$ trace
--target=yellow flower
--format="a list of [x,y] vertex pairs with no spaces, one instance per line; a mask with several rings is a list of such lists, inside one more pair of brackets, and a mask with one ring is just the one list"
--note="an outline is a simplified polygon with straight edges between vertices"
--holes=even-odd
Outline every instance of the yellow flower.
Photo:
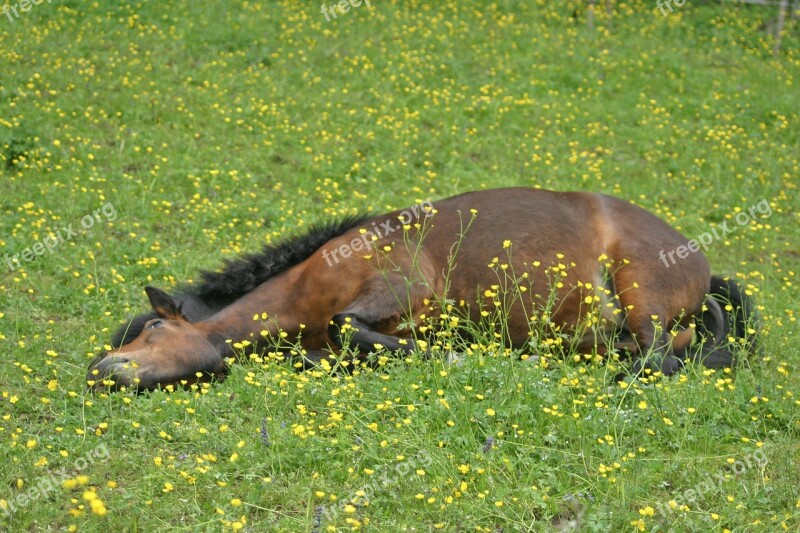
[[103,516],[108,512],[104,505],[103,501],[98,498],[96,498],[90,501],[90,506],[92,513],[93,513],[99,516]]

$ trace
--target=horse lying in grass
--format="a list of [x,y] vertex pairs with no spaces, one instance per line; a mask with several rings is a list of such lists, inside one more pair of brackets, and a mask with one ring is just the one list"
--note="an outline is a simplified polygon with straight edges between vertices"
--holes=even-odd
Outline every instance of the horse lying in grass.
[[[678,373],[686,359],[700,360],[710,368],[732,366],[735,351],[754,348],[748,332],[752,304],[736,283],[710,274],[708,261],[697,246],[650,212],[611,196],[581,192],[557,192],[525,188],[503,188],[469,193],[378,216],[350,218],[315,228],[305,235],[227,263],[223,271],[202,273],[202,283],[185,286],[177,296],[149,286],[145,289],[153,311],[135,317],[113,336],[112,351],[98,355],[91,363],[86,379],[93,389],[131,387],[141,390],[188,383],[226,374],[226,358],[234,356],[234,345],[259,339],[293,341],[304,366],[347,358],[354,364],[368,364],[376,354],[436,353],[434,328],[426,327],[433,304],[457,304],[462,321],[477,324],[488,314],[501,313],[503,323],[499,335],[504,345],[535,356],[543,340],[535,326],[543,315],[557,336],[569,339],[563,348],[596,355],[627,353],[635,358],[632,372]],[[673,265],[664,261],[665,251],[679,254]]]

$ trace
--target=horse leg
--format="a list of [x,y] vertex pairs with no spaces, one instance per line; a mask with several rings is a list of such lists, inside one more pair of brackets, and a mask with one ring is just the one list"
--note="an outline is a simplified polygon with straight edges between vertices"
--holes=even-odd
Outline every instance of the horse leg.
[[[362,353],[369,353],[384,348],[391,352],[399,352],[410,353],[417,350],[417,346],[414,340],[380,333],[376,331],[356,312],[351,311],[337,314],[332,317],[329,332],[331,339],[341,348],[349,347],[357,350]],[[342,334],[348,324],[353,330],[352,336],[347,342]]]
[[674,354],[671,347],[671,336],[669,332],[664,330],[663,319],[661,319],[661,332],[656,335],[656,327],[648,315],[649,322],[635,329],[635,338],[639,348],[638,356],[631,369],[631,373],[635,375],[648,370],[653,372],[660,371],[666,376],[671,376],[680,371],[683,366],[683,361]]
[[350,348],[358,352],[362,360],[370,353],[382,348],[392,352],[411,353],[418,350],[418,344],[412,339],[398,336],[400,323],[404,320],[411,320],[423,308],[425,299],[432,297],[433,293],[428,283],[413,282],[409,285],[406,279],[396,274],[385,275],[377,275],[366,283],[365,288],[358,297],[341,312],[334,315],[331,319],[328,332],[330,340],[342,349]]
[[[675,340],[666,329],[666,311],[659,305],[641,303],[649,300],[640,288],[621,292],[618,302],[603,315],[601,322],[576,342],[575,346],[578,353],[606,355],[612,350],[628,354],[636,358],[631,372],[639,373],[643,367],[652,371],[660,371],[669,376],[680,370],[682,363],[675,355],[672,347]],[[621,322],[610,309],[628,309],[628,313]],[[684,344],[684,335],[680,335],[679,343],[682,348]],[[612,291],[615,284],[611,284]]]
[[634,353],[637,357],[630,372],[635,375],[645,370],[659,371],[668,376],[674,375],[683,367],[683,363],[674,353],[671,346],[671,336],[666,326],[668,322],[665,316],[665,312],[657,306],[649,306],[640,302],[631,303],[630,291],[621,297],[623,308],[633,305],[625,319],[626,325],[633,337],[634,345]]

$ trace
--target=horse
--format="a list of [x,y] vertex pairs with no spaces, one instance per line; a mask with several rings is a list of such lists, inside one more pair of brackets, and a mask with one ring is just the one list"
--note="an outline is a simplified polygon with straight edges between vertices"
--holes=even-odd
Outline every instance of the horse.
[[[463,323],[480,324],[488,314],[502,313],[502,327],[494,321],[502,344],[524,356],[544,349],[543,330],[562,340],[564,349],[600,357],[631,357],[631,373],[669,376],[678,372],[689,359],[713,368],[732,367],[735,353],[753,349],[753,304],[735,280],[711,275],[709,264],[697,242],[686,238],[652,213],[620,198],[592,192],[558,192],[535,188],[515,187],[474,191],[376,216],[358,215],[314,226],[306,234],[264,247],[263,251],[228,261],[220,271],[203,271],[199,284],[182,286],[174,295],[150,286],[144,288],[152,310],[125,322],[111,339],[111,350],[99,354],[91,361],[86,378],[91,390],[130,388],[141,391],[225,377],[228,363],[244,346],[263,354],[271,346],[289,342],[301,368],[342,363],[373,365],[377,354],[430,357],[437,351],[431,318],[436,304],[459,312]],[[540,328],[543,319],[551,328]]]

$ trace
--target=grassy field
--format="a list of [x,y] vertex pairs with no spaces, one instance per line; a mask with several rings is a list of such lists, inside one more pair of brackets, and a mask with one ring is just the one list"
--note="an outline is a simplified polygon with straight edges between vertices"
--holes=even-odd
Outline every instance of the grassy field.
[[[653,2],[615,2],[611,16],[599,8],[590,29],[584,1],[433,2],[373,0],[327,20],[318,2],[91,2],[49,1],[0,14],[0,253],[4,254],[0,274],[0,530],[142,531],[177,530],[315,531],[528,531],[772,531],[800,529],[800,326],[797,322],[800,257],[800,32],[792,20],[777,57],[765,25],[777,9],[691,1],[664,17]],[[525,364],[477,347],[459,367],[441,362],[402,362],[348,376],[296,371],[286,364],[245,361],[235,364],[227,381],[184,391],[93,395],[85,390],[85,368],[123,319],[146,308],[145,283],[168,289],[229,258],[301,232],[314,222],[367,210],[378,212],[469,190],[512,185],[607,192],[649,208],[691,238],[727,221],[736,231],[712,243],[707,254],[716,273],[735,275],[759,302],[764,350],[729,373],[690,366],[679,376],[650,383],[614,384],[610,366],[551,359],[548,364]],[[738,225],[736,215],[764,200],[771,214]]]

